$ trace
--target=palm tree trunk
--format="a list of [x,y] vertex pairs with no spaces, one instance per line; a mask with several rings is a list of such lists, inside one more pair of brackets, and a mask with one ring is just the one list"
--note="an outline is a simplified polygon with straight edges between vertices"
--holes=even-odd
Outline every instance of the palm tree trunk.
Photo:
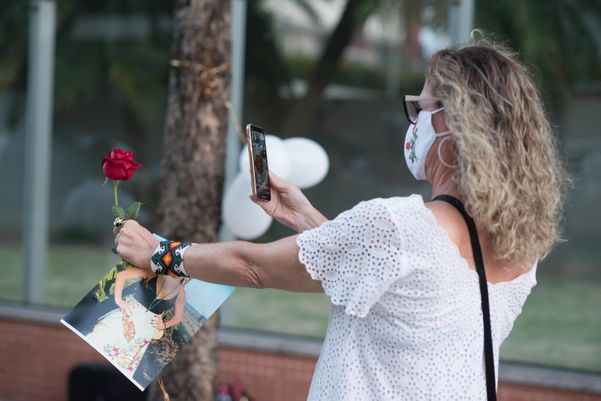
[[[229,94],[230,76],[229,72],[230,48],[230,1],[218,0],[176,0],[174,9],[171,71],[169,82],[160,187],[161,195],[159,210],[160,233],[168,238],[199,242],[213,242],[217,240],[220,223],[222,193],[224,177],[224,164],[225,142],[228,116],[223,97]],[[217,327],[218,317],[214,315],[162,373],[166,387],[172,401],[206,401],[214,399],[214,385],[216,374]],[[150,400],[163,400],[160,391],[153,385]]]

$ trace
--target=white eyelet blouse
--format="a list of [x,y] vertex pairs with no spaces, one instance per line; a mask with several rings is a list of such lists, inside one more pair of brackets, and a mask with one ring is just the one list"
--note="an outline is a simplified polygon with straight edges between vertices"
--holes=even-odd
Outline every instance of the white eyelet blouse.
[[[297,239],[300,260],[305,266],[313,279],[320,280],[333,305],[326,335],[313,379],[308,399],[312,401],[369,400],[377,401],[466,400],[486,400],[481,301],[477,273],[471,269],[418,194],[407,197],[379,198],[363,202],[316,228],[302,233]],[[536,264],[528,272],[511,281],[488,285],[491,308],[491,320],[496,371],[500,345],[510,332],[516,318],[536,281]]]

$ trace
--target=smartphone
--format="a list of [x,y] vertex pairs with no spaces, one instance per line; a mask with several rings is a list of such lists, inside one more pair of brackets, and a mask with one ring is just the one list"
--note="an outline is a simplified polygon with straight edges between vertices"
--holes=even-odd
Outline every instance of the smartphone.
[[253,194],[262,199],[271,200],[268,170],[267,155],[265,136],[263,129],[257,126],[250,124],[246,125],[247,144],[249,155],[251,177]]

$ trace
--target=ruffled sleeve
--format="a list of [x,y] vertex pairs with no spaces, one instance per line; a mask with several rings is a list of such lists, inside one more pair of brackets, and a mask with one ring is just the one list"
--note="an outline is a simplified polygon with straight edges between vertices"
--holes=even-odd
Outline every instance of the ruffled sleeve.
[[371,308],[395,281],[407,274],[403,251],[403,241],[398,225],[390,211],[388,200],[379,198],[360,203],[351,209],[340,214],[333,220],[329,221],[314,229],[303,232],[296,238],[299,249],[299,258],[313,279],[321,281],[324,290],[334,305],[344,305],[346,313],[364,318]]

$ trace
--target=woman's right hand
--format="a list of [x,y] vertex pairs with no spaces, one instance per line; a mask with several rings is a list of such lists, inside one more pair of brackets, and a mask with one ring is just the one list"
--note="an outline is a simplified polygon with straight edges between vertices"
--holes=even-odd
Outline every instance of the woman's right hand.
[[163,331],[167,329],[166,323],[163,319],[161,315],[158,315],[154,316],[151,323],[153,327],[157,330]]
[[318,226],[328,219],[316,210],[298,187],[282,179],[270,171],[269,176],[271,199],[269,201],[259,198],[255,195],[251,195],[250,199],[260,206],[270,216],[280,223],[290,228],[296,232],[301,232]]

